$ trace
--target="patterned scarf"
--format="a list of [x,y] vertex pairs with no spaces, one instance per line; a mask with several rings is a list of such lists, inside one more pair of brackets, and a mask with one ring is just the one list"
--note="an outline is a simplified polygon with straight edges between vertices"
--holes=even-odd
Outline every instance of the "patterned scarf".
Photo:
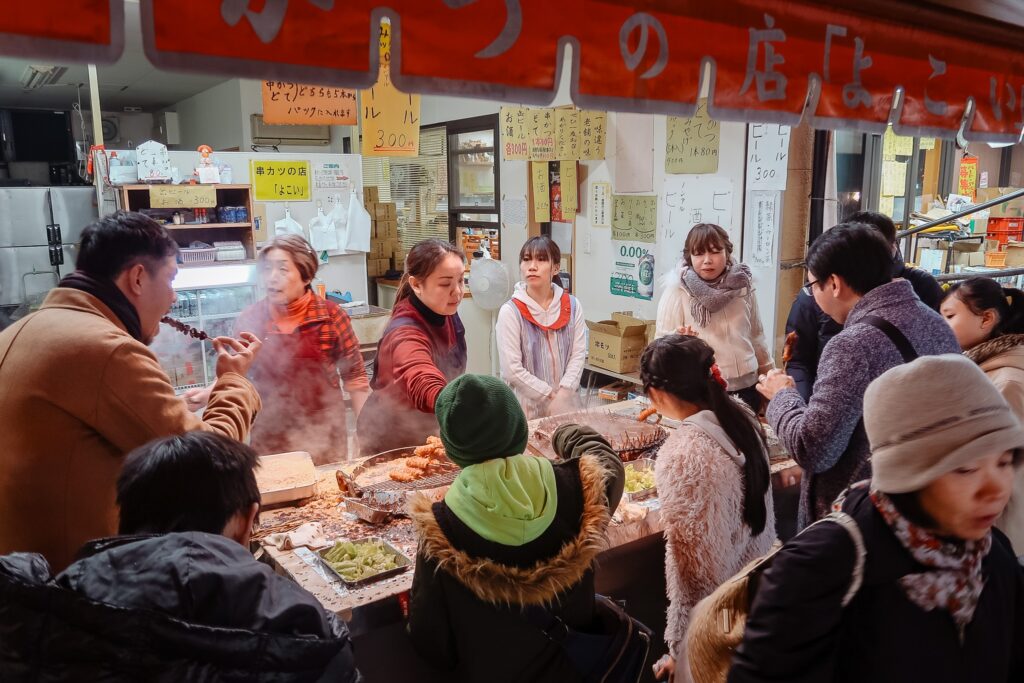
[[702,279],[695,270],[688,266],[683,266],[681,274],[681,287],[691,296],[691,316],[700,328],[705,328],[709,324],[711,315],[723,309],[745,289],[751,287],[751,271],[745,264],[733,264],[727,266],[725,271],[716,280],[709,282]]
[[876,490],[870,494],[872,501],[900,542],[917,562],[928,567],[927,571],[906,575],[898,581],[909,600],[926,611],[943,608],[950,613],[957,625],[962,643],[966,626],[971,622],[985,583],[982,573],[982,562],[992,548],[991,532],[979,541],[966,541],[962,546],[944,541],[906,519],[897,509],[889,497]]

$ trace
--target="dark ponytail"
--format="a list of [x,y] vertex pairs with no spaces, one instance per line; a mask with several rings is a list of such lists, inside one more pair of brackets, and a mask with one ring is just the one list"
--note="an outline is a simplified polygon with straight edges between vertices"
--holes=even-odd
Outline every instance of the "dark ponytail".
[[1006,334],[1015,334],[1024,333],[1024,292],[1014,288],[1005,288],[993,279],[985,277],[973,277],[952,285],[946,294],[945,298],[956,295],[975,315],[981,315],[988,310],[995,310],[999,320],[993,329],[991,338]]
[[657,339],[648,346],[641,358],[641,379],[645,393],[655,388],[714,413],[721,427],[745,457],[743,472],[743,520],[755,537],[763,532],[767,522],[767,510],[765,499],[770,483],[766,441],[761,427],[753,413],[744,405],[729,396],[712,369],[715,363],[713,350],[703,341],[696,337],[674,334]]
[[455,255],[462,259],[464,258],[462,252],[450,242],[437,238],[429,238],[416,243],[409,252],[405,260],[404,269],[396,295],[395,305],[409,297],[413,292],[409,278],[414,275],[419,280],[424,281],[443,261],[449,255]]

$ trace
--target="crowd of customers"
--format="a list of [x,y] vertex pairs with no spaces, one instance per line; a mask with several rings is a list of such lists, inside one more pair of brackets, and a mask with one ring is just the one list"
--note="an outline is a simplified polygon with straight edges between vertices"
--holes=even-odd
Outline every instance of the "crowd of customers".
[[[657,635],[596,589],[597,562],[625,491],[626,469],[610,443],[587,425],[565,423],[550,435],[554,460],[528,454],[528,419],[575,408],[584,342],[581,305],[559,283],[560,250],[549,238],[533,238],[519,255],[523,281],[498,318],[502,378],[464,373],[467,347],[457,309],[462,296],[462,254],[438,239],[416,245],[403,285],[402,308],[385,333],[389,353],[369,395],[347,332],[316,348],[331,357],[328,387],[356,389],[363,431],[381,440],[400,438],[401,424],[367,423],[375,401],[415,402],[416,421],[437,434],[459,472],[440,501],[413,495],[407,507],[418,542],[403,639],[431,681],[636,681],[641,676],[689,681],[1024,681],[1024,293],[984,278],[967,279],[943,292],[930,275],[903,265],[891,220],[866,211],[825,232],[807,250],[807,282],[793,304],[787,331],[795,334],[792,360],[776,370],[760,323],[750,269],[735,260],[727,231],[713,224],[695,225],[660,300],[656,338],[641,355],[640,380],[650,405],[674,424],[653,466],[665,543],[665,629]],[[268,297],[262,334],[216,339],[217,381],[201,396],[178,397],[148,346],[172,300],[177,246],[162,227],[144,216],[120,212],[85,230],[77,270],[49,295],[41,310],[0,333],[0,554],[0,680],[130,680],[361,681],[349,626],[306,591],[252,556],[249,545],[260,516],[257,451],[246,444],[261,403],[261,337],[276,349],[314,339],[302,325],[348,319],[320,304],[309,288],[314,267],[300,242],[276,242],[280,311]],[[797,536],[779,543],[765,422],[802,469]],[[707,607],[738,581],[750,592],[720,615]],[[704,657],[724,629],[734,641],[712,673]],[[667,655],[652,663],[653,638],[663,639]],[[206,405],[201,419],[186,400]]]

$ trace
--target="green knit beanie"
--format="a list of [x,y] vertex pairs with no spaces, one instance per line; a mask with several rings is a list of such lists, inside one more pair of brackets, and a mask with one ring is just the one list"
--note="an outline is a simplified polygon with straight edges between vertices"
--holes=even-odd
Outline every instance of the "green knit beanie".
[[522,454],[527,446],[528,432],[526,417],[517,399],[509,387],[498,378],[486,375],[465,374],[450,382],[439,395],[435,404],[435,412],[440,428],[440,436],[449,458],[461,467],[493,459]]

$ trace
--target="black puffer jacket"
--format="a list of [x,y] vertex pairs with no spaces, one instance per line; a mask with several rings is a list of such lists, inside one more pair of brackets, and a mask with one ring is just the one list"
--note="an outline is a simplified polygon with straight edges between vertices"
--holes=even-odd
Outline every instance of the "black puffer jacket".
[[571,683],[582,679],[558,648],[552,648],[543,631],[522,615],[524,605],[545,605],[574,629],[589,630],[595,621],[594,559],[606,544],[605,529],[623,493],[624,466],[605,439],[586,426],[569,426],[554,433],[553,449],[566,460],[554,466],[558,498],[555,519],[541,536],[521,546],[507,546],[485,540],[457,518],[443,501],[432,505],[424,497],[411,504],[411,515],[421,536],[410,602],[409,632],[417,652],[439,670],[454,671],[450,680],[497,683]]
[[984,589],[962,642],[952,616],[945,610],[924,611],[905,596],[898,579],[925,570],[899,542],[869,498],[866,488],[851,490],[842,508],[855,519],[863,534],[866,551],[863,585],[846,609],[840,603],[850,585],[854,564],[854,546],[846,529],[829,522],[809,529],[786,544],[762,577],[728,681],[732,683],[908,683],[1004,683],[1024,681],[1024,573],[1003,533],[993,529],[993,548],[983,561]]
[[359,682],[347,627],[298,586],[255,560],[241,545],[225,537],[201,533],[178,533],[158,536],[113,538],[94,542],[83,548],[83,557],[54,579],[41,555],[18,553],[0,557],[0,677],[5,683],[27,681],[331,681],[351,683]]

